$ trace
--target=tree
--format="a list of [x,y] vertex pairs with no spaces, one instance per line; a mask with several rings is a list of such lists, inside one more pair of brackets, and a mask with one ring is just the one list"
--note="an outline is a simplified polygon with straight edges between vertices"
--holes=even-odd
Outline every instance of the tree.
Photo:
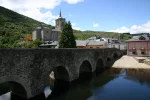
[[73,30],[71,24],[71,23],[69,20],[68,23],[66,21],[65,23],[61,34],[59,44],[59,48],[76,48],[76,43],[75,38],[73,34]]
[[34,41],[30,43],[31,42],[27,42],[26,46],[24,47],[27,48],[38,48],[40,44],[44,43],[43,42],[37,39],[35,40]]

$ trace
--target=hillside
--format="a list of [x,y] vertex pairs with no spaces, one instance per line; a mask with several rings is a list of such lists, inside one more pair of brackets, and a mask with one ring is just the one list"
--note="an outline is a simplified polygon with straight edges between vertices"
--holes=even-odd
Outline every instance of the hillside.
[[[31,35],[32,31],[38,26],[39,26],[44,23],[37,21],[33,19],[17,13],[15,12],[0,6],[0,48],[13,48],[24,47],[19,44],[21,42],[21,38],[28,35]],[[86,31],[82,31],[74,30],[74,34],[76,38],[76,39],[81,40],[85,40],[89,38],[90,37],[97,35],[97,36],[106,37],[114,37],[118,38],[118,33],[108,32]],[[129,39],[130,37],[131,36],[126,34],[122,36],[125,39]],[[48,25],[46,26],[54,28],[54,26]],[[41,43],[38,41],[34,42],[37,43]],[[33,46],[28,46],[31,47]]]
[[10,10],[0,6],[0,44],[4,46],[12,45],[12,46],[19,42],[20,42],[20,38],[29,34],[31,34],[31,33],[35,28],[36,27],[42,24],[44,24],[44,23],[37,21],[28,17],[22,15]]
[[127,40],[131,38],[132,36],[130,34],[122,33],[123,34],[119,33],[109,32],[95,31],[84,31],[74,30],[74,34],[77,40],[85,40],[89,38],[94,36],[107,37],[112,38],[110,37],[116,38],[120,38],[124,40]]

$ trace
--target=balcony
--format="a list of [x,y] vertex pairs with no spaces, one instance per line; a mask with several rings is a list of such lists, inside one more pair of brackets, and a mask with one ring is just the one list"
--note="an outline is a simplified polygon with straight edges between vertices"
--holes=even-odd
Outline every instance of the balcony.
[[142,51],[143,51],[146,49],[144,48],[139,49]]
[[133,51],[137,50],[135,49],[137,48],[132,48]]

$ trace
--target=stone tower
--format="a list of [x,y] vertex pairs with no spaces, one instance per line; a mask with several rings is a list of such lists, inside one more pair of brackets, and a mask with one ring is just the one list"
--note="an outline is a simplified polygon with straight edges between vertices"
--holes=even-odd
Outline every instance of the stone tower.
[[56,27],[55,28],[60,31],[62,31],[65,21],[65,17],[64,19],[61,15],[61,9],[60,11],[59,18],[55,20]]

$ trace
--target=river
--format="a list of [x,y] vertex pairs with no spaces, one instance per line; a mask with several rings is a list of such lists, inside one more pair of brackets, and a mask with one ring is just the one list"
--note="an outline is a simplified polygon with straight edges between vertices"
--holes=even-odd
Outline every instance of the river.
[[[77,82],[75,82],[71,85],[66,84],[64,85],[63,83],[63,86],[68,86],[67,88],[59,90],[58,92],[58,90],[54,88],[53,91],[49,88],[51,87],[46,87],[44,92],[46,97],[46,100],[148,100],[150,97],[150,70],[148,69],[126,69],[110,68],[99,74],[98,75],[94,74],[93,74],[92,78],[87,79],[83,81],[81,80]],[[0,100],[16,100],[16,99],[11,97],[10,95],[11,93],[9,92],[0,96]],[[1,92],[1,88],[0,90]]]

